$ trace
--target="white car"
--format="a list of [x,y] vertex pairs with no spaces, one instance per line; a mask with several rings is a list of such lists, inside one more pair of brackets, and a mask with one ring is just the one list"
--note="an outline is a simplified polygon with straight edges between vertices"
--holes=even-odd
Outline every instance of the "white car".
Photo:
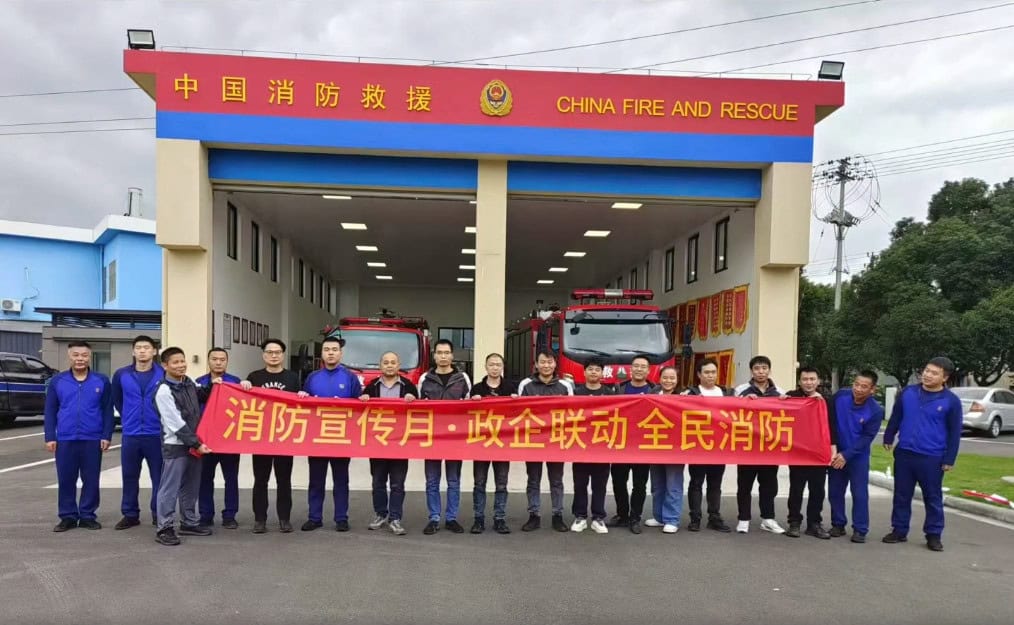
[[1014,392],[999,388],[965,387],[957,387],[951,389],[961,399],[963,411],[963,425],[965,429],[981,433],[985,433],[994,438],[998,437],[1003,432],[1014,431]]

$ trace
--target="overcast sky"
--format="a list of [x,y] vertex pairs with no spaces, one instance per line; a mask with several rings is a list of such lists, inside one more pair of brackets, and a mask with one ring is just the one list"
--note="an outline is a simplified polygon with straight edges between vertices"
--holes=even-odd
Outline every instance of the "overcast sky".
[[[380,57],[458,60],[616,39],[851,2],[847,0],[495,0],[194,1],[1,0],[0,9],[0,95],[135,86],[121,71],[126,27],[154,28],[159,46],[188,46]],[[1014,25],[1013,6],[664,66],[662,70],[722,71],[776,61],[826,55],[846,60],[847,105],[816,127],[816,162],[853,154],[871,154],[939,141],[1014,130],[1014,30],[1004,30],[887,49],[834,55],[847,50]],[[143,188],[146,217],[154,214],[154,131],[64,132],[72,130],[153,126],[152,120],[28,126],[24,123],[153,116],[154,103],[139,90],[109,93],[0,98],[0,135],[0,169],[0,218],[92,227],[105,215],[124,213],[128,186]],[[572,50],[513,57],[498,63],[624,68],[1003,4],[998,0],[881,0],[871,3],[700,31]],[[927,199],[945,180],[973,176],[995,183],[1014,174],[1014,132],[870,157],[883,172],[978,158],[1002,157],[879,178],[881,209],[848,234],[845,253],[851,270],[862,268],[864,255],[886,246],[891,225],[902,216],[924,216]],[[833,234],[814,221],[809,274],[826,278],[834,257]],[[819,60],[804,60],[751,71],[815,75]],[[866,213],[862,189],[856,188],[852,212]]]

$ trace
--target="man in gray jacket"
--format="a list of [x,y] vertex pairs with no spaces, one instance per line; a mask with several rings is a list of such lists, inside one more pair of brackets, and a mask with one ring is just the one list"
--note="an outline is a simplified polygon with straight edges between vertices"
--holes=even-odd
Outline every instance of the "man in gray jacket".
[[171,346],[160,355],[166,375],[157,388],[154,401],[161,421],[163,468],[157,496],[157,542],[170,546],[180,545],[180,540],[175,531],[177,501],[183,516],[179,531],[181,535],[207,536],[212,533],[210,528],[200,526],[196,508],[201,476],[201,456],[212,451],[195,434],[201,417],[201,399],[207,400],[208,390],[199,388],[186,376],[187,362],[183,349]]

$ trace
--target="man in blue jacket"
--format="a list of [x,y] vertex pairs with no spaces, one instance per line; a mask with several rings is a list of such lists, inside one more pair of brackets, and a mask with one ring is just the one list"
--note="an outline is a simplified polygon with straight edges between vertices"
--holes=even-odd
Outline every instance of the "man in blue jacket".
[[[199,524],[206,527],[214,524],[215,509],[214,490],[216,467],[220,464],[224,483],[224,506],[222,512],[222,527],[226,529],[238,529],[236,518],[239,502],[238,476],[240,461],[240,454],[221,453],[209,453],[202,456],[202,468],[198,504],[200,518]],[[229,356],[225,348],[215,347],[208,352],[209,373],[198,377],[194,382],[199,388],[208,389],[217,381],[239,384],[241,379],[227,372]],[[200,408],[202,415],[206,404],[201,403]]]
[[959,397],[944,386],[954,370],[954,363],[946,357],[936,357],[929,361],[922,372],[920,385],[907,386],[897,396],[884,437],[884,449],[891,450],[898,434],[897,448],[894,452],[894,476],[895,484],[892,515],[892,531],[883,538],[884,543],[907,542],[914,489],[917,483],[922,491],[925,510],[924,532],[928,548],[933,551],[943,551],[941,538],[944,527],[944,518],[942,484],[943,474],[953,468],[958,453],[963,422],[963,410]]
[[[307,520],[302,527],[302,531],[312,531],[323,526],[322,520],[327,471],[329,464],[332,470],[335,530],[341,532],[349,531],[348,515],[349,499],[349,458],[319,457],[308,457],[309,481],[307,494],[309,511]],[[345,340],[332,335],[324,339],[322,345],[322,357],[324,368],[312,372],[305,381],[300,396],[339,398],[358,398],[362,393],[362,385],[357,375],[340,364]]]
[[152,488],[150,507],[154,524],[156,515],[157,496],[162,469],[161,428],[159,416],[155,408],[154,398],[157,388],[164,376],[164,369],[154,361],[157,354],[154,338],[142,335],[133,339],[133,364],[117,369],[112,378],[113,405],[120,415],[122,429],[121,456],[122,490],[121,512],[123,516],[115,526],[116,531],[140,525],[139,492],[139,483],[143,459],[147,465]]
[[869,497],[868,490],[871,444],[878,434],[884,418],[884,410],[874,397],[878,379],[877,374],[870,370],[862,370],[855,376],[851,389],[840,389],[833,398],[834,417],[837,427],[838,454],[834,455],[828,475],[828,495],[831,509],[832,527],[829,533],[831,537],[845,537],[847,520],[845,502],[845,491],[848,486],[852,495],[852,517],[853,533],[851,541],[855,543],[864,543],[869,529]]
[[[48,383],[44,413],[44,428],[45,444],[48,451],[55,453],[58,482],[58,513],[61,520],[54,528],[54,532],[63,532],[76,527],[97,530],[101,528],[96,515],[100,497],[99,484],[102,453],[108,449],[114,426],[111,388],[108,377],[90,370],[92,354],[89,344],[80,340],[67,345],[71,368],[54,376]],[[77,482],[80,477],[82,484],[80,502],[77,496]]]

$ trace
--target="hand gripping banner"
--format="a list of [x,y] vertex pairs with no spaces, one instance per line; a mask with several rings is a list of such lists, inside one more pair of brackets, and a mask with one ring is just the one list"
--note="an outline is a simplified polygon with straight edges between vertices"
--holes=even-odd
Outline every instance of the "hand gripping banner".
[[257,388],[246,391],[236,384],[220,384],[214,389],[198,429],[199,438],[215,452],[293,456],[669,464],[827,465],[830,460],[829,429],[826,404],[822,399],[747,398],[641,395],[558,397],[486,398],[479,400],[444,401],[380,399],[354,400],[302,397],[280,391]]

